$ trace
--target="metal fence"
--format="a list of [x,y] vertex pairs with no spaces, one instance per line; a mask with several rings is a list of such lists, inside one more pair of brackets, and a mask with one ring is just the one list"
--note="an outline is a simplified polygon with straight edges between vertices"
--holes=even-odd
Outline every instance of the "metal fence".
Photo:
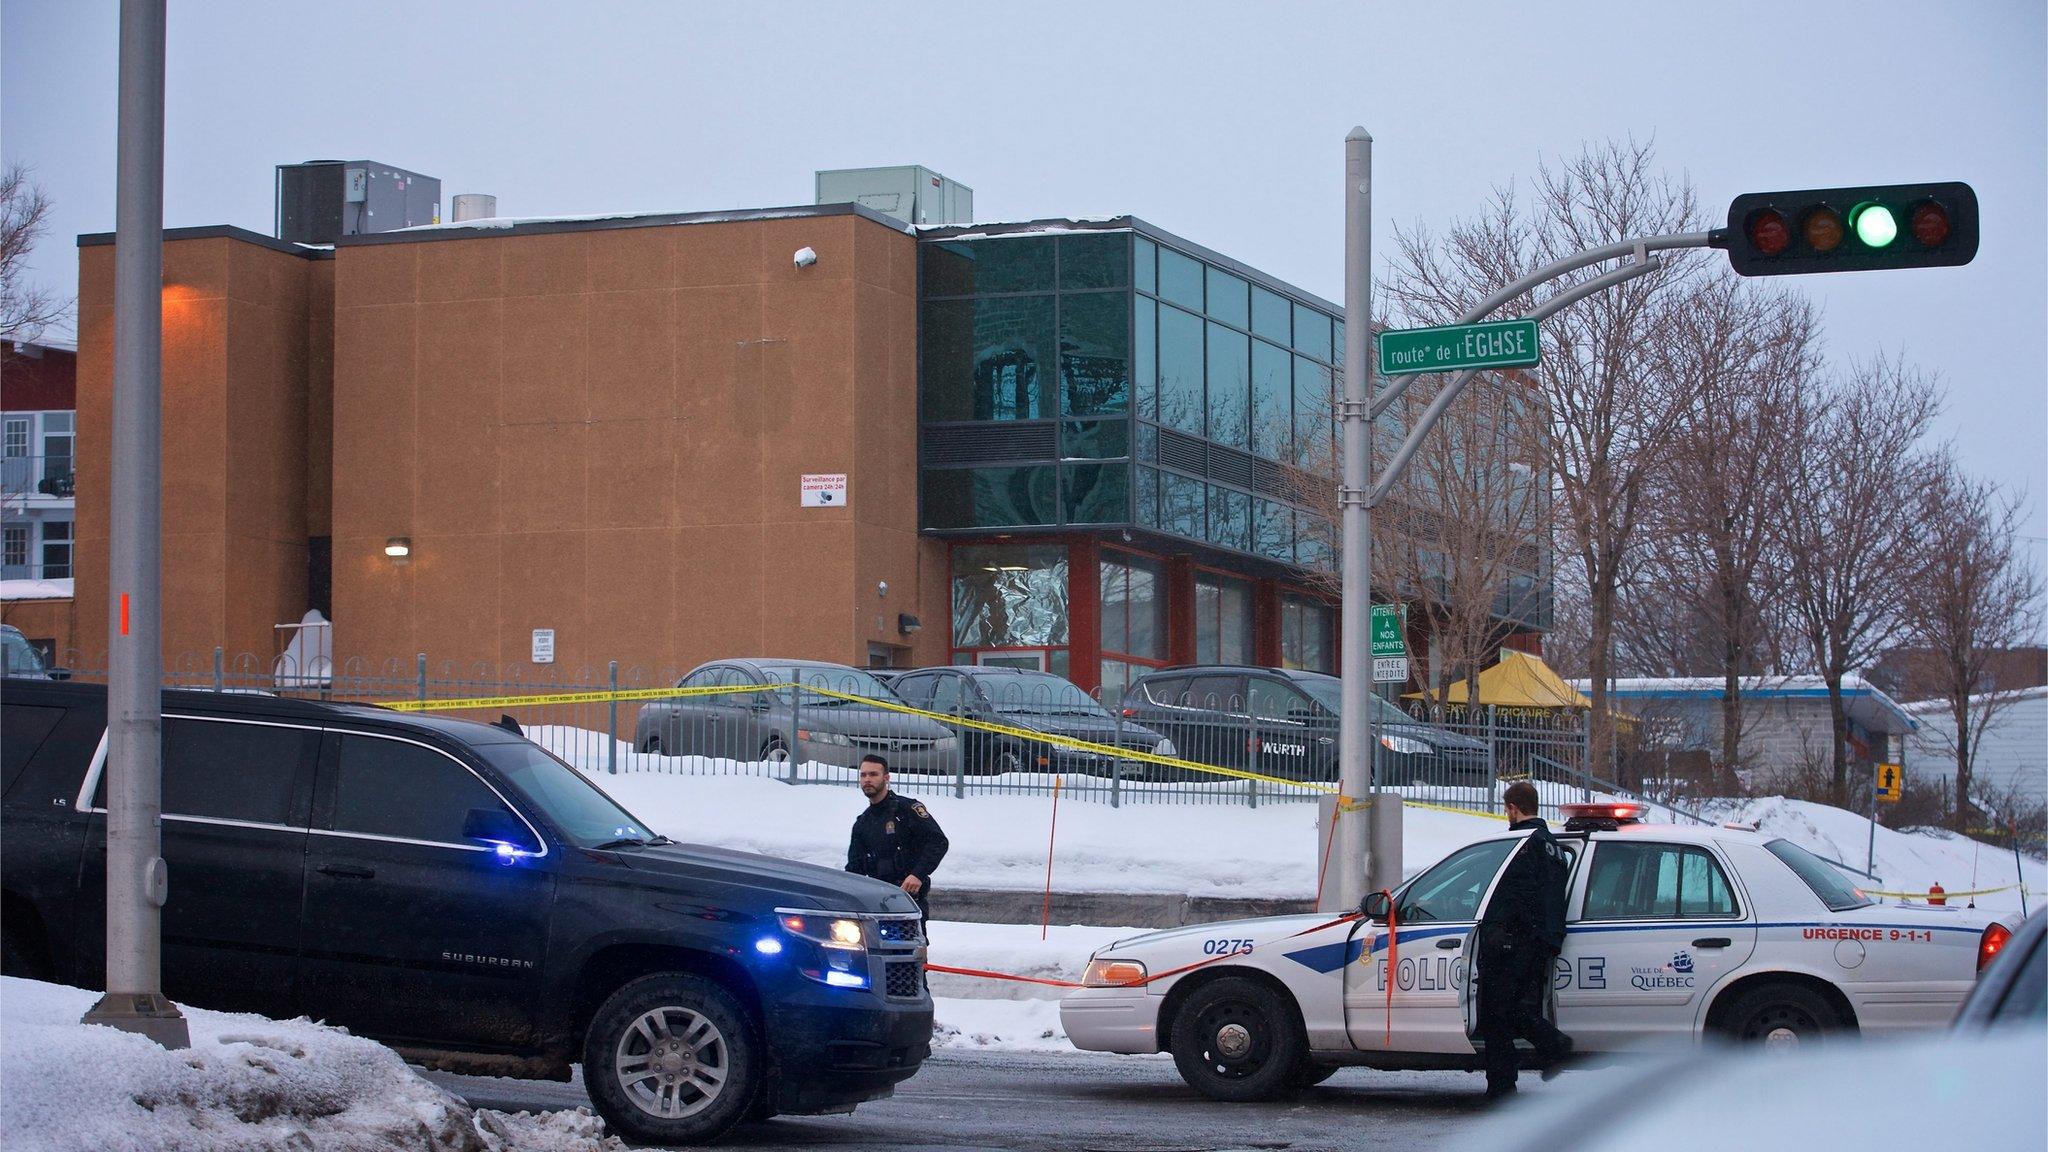
[[[796,784],[853,784],[864,754],[887,757],[894,786],[912,795],[1044,795],[1058,786],[1066,797],[1110,804],[1246,805],[1308,802],[1335,791],[1335,717],[1316,710],[1290,712],[1232,694],[1102,701],[1050,678],[956,678],[953,692],[912,693],[915,709],[865,671],[767,661],[744,670],[690,675],[618,666],[502,670],[486,665],[415,659],[300,666],[288,658],[228,657],[219,651],[167,664],[165,687],[265,694],[392,707],[487,723],[511,719],[536,741],[588,772],[761,777]],[[1402,712],[1381,701],[1375,753],[1379,787],[1420,804],[1499,815],[1505,785],[1524,778],[1537,784],[1548,817],[1561,803],[1607,797],[1640,798],[1653,805],[1653,818],[1673,822],[1712,822],[1661,797],[1638,796],[1591,772],[1583,717],[1490,708]],[[70,676],[103,682],[104,662],[72,660]]]

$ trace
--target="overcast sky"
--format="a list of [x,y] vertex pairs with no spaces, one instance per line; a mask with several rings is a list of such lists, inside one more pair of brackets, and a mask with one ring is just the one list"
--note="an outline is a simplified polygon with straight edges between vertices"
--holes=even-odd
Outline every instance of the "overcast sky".
[[[270,232],[274,164],[314,158],[375,159],[441,178],[443,193],[494,192],[504,215],[690,210],[808,203],[815,168],[921,163],[974,187],[980,220],[1132,213],[1331,299],[1341,299],[1341,145],[1353,123],[1375,135],[1375,225],[1444,225],[1478,210],[1493,188],[1598,139],[1654,139],[1660,160],[1717,212],[1739,191],[1947,179],[1971,181],[1982,200],[1984,246],[1968,268],[1808,277],[1797,282],[1823,305],[1831,354],[1899,353],[1942,374],[1949,394],[1940,428],[1975,470],[2032,496],[2029,547],[2048,553],[2048,436],[2048,36],[2041,0],[1886,3],[1366,3],[660,4],[171,0],[169,25],[165,217],[169,227],[225,223]],[[111,0],[6,0],[0,11],[0,154],[31,165],[56,204],[51,234],[33,254],[37,278],[69,294],[76,280],[75,236],[114,225],[116,6]]]

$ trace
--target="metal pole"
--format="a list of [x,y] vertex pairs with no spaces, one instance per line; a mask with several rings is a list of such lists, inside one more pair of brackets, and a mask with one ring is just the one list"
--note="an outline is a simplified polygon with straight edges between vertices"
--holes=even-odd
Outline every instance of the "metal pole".
[[161,697],[160,512],[162,277],[162,193],[166,9],[163,0],[123,0],[120,12],[115,311],[109,554],[109,801],[107,818],[106,992],[83,1019],[148,1036],[168,1049],[189,1048],[188,1025],[177,1007],[161,994],[161,909],[168,896],[167,866],[161,856]]
[[[1342,402],[1338,407],[1338,424],[1343,436],[1342,479],[1338,490],[1341,526],[1339,807],[1373,793],[1370,641],[1371,581],[1370,511],[1367,504],[1368,456],[1371,441],[1369,335],[1371,320],[1371,137],[1362,126],[1353,128],[1345,139],[1345,361]],[[1362,816],[1336,820],[1338,907],[1356,908],[1371,884],[1387,879],[1367,876],[1370,860],[1370,822]]]
[[614,660],[609,662],[609,680],[611,696],[608,702],[608,739],[606,760],[608,774],[617,774],[618,688],[618,662]]

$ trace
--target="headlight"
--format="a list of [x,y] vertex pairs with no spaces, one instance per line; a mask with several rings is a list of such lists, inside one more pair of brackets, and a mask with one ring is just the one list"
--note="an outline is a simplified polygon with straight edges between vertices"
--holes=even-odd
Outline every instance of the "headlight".
[[852,950],[866,948],[866,939],[863,923],[857,919],[789,914],[784,914],[780,920],[782,928],[791,934],[817,943],[829,949]]
[[[866,924],[861,920],[824,914],[782,912],[777,921],[785,932],[803,943],[796,948],[796,969],[802,976],[832,987],[857,989],[869,987]],[[763,949],[764,954],[775,955],[775,950]]]
[[1396,735],[1387,734],[1379,736],[1379,742],[1388,750],[1398,754],[1409,755],[1427,755],[1434,752],[1434,748],[1424,741]]
[[1164,757],[1178,758],[1178,750],[1170,738],[1161,738],[1153,750],[1154,754]]
[[958,737],[948,735],[935,740],[932,745],[933,750],[941,752],[951,751],[958,746]]
[[1082,983],[1090,987],[1120,987],[1141,985],[1147,977],[1147,970],[1143,964],[1135,961],[1108,959],[1091,959],[1086,968]]
[[843,734],[831,732],[804,730],[799,729],[797,734],[800,741],[807,741],[820,744],[842,746],[851,746],[851,741],[849,737]]

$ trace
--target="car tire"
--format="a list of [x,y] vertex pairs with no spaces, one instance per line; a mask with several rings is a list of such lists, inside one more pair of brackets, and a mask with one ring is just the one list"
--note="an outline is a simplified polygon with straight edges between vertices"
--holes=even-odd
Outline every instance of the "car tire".
[[632,1142],[659,1145],[689,1145],[712,1141],[753,1112],[766,1068],[754,1026],[739,1002],[721,986],[702,977],[660,972],[632,981],[618,990],[599,1008],[586,1034],[583,1055],[584,1082],[592,1103],[613,1132]]
[[1788,983],[1762,985],[1745,992],[1731,1004],[1721,1017],[1723,1032],[1738,1043],[1759,1044],[1766,1048],[1794,1048],[1825,1043],[1827,1034],[1841,1029],[1844,1025],[1836,1009],[1823,996],[1804,986]]
[[1208,1098],[1229,1103],[1270,1099],[1294,1088],[1293,1075],[1306,1058],[1307,1045],[1303,1031],[1281,994],[1262,983],[1239,977],[1226,977],[1199,987],[1183,1002],[1173,1022],[1171,1051],[1184,1081]]
[[761,747],[760,760],[779,769],[787,766],[791,758],[786,745],[780,737],[770,737]]
[[659,735],[649,735],[645,741],[641,751],[647,754],[662,755],[662,745]]
[[1290,1087],[1298,1091],[1312,1088],[1326,1081],[1341,1069],[1342,1065],[1320,1063],[1313,1060],[1305,1059],[1296,1066],[1288,1081]]
[[984,767],[985,772],[990,775],[1002,775],[1024,772],[1024,760],[1014,748],[998,748],[987,757]]

